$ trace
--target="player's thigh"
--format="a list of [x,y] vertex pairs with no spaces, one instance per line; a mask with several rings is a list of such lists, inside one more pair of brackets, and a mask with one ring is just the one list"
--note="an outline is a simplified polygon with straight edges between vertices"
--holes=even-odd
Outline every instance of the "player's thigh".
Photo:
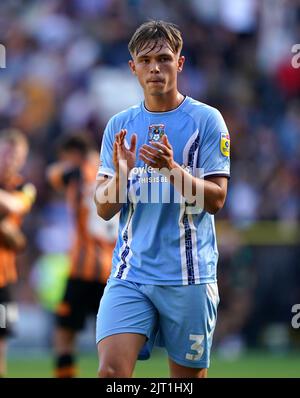
[[[107,364],[117,366],[117,362],[136,359],[139,351],[146,339],[150,337],[153,330],[157,324],[157,311],[150,300],[141,291],[138,284],[114,279],[110,279],[108,282],[101,300],[97,317],[96,338],[98,344],[100,356],[100,365],[104,362]],[[114,346],[111,342],[119,342]],[[133,342],[130,341],[132,336]],[[136,337],[129,335],[137,335]],[[123,341],[125,338],[125,345]]]
[[99,377],[131,377],[133,372],[138,355],[146,340],[146,336],[142,334],[130,333],[122,333],[118,334],[114,334],[103,339],[98,344],[99,366]]
[[71,330],[75,331],[79,331],[83,329],[88,312],[88,298],[86,290],[86,285],[88,282],[78,279],[69,278],[67,281],[65,292],[63,298],[56,309],[56,323],[57,327]]
[[217,317],[217,308],[219,301],[218,291],[216,282],[211,284],[207,284],[183,286],[166,286],[161,288],[165,291],[163,295],[164,299],[163,304],[159,307],[160,319],[160,330],[166,348],[171,361],[181,366],[193,369],[204,369],[209,367],[211,346]]

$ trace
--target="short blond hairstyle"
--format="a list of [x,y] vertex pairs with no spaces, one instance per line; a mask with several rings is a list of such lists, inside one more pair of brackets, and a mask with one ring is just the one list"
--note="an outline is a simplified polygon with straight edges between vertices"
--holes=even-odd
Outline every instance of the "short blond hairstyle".
[[171,49],[175,54],[180,53],[183,45],[183,40],[180,31],[176,25],[169,22],[152,20],[142,24],[135,32],[132,37],[128,45],[129,51],[132,56],[137,54],[144,49],[147,48],[149,43],[153,43],[150,51],[155,48],[161,41],[165,41]]

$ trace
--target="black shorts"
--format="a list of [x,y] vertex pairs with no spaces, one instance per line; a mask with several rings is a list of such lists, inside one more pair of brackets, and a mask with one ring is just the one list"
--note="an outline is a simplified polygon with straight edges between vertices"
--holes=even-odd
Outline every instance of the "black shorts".
[[56,324],[59,326],[70,329],[75,331],[79,331],[84,328],[86,319],[88,315],[96,315],[98,311],[100,300],[104,291],[105,285],[97,281],[86,281],[79,279],[68,279],[65,292],[63,299],[58,306],[56,312]]
[[13,327],[17,319],[17,305],[12,299],[12,285],[8,285],[0,288],[0,338],[14,335]]

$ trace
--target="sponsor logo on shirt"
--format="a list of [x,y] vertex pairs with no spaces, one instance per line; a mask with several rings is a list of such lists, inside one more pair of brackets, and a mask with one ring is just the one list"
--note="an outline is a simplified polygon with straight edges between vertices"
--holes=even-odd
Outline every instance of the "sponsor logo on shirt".
[[230,138],[229,133],[221,133],[220,148],[222,155],[226,157],[229,157],[230,153]]

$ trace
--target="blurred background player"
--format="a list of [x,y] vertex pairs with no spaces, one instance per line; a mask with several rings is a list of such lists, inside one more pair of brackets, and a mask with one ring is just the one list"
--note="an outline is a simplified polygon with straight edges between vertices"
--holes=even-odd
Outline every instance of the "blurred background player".
[[112,253],[114,246],[116,234],[115,230],[116,226],[115,220],[107,226],[96,217],[96,210],[92,199],[97,168],[99,161],[98,152],[94,149],[92,144],[87,137],[78,134],[68,136],[59,144],[60,159],[57,163],[50,165],[47,171],[47,176],[50,183],[56,190],[65,192],[66,198],[74,217],[74,231],[73,242],[70,255],[70,271],[64,296],[57,308],[56,315],[56,325],[54,339],[54,345],[56,357],[55,370],[55,377],[75,377],[77,373],[75,357],[75,341],[77,333],[84,328],[86,317],[90,314],[96,314],[101,296],[110,272]]
[[10,129],[0,131],[0,295],[1,315],[0,342],[0,378],[6,375],[6,337],[12,333],[12,327],[17,315],[17,309],[16,305],[12,300],[12,288],[17,280],[16,263],[16,254],[24,249],[26,245],[26,239],[20,228],[21,223],[25,214],[29,212],[35,197],[35,189],[32,184],[24,184],[23,179],[19,173],[25,163],[28,152],[28,143],[26,137],[18,130]]

